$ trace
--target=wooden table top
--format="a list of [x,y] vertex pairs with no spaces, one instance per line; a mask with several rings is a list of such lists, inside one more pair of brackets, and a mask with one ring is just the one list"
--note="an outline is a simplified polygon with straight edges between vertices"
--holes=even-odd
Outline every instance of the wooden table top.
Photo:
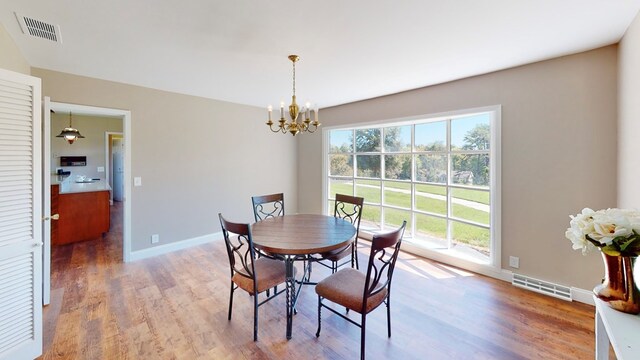
[[297,214],[271,218],[253,224],[251,228],[254,246],[259,249],[275,254],[290,255],[305,255],[325,252],[344,247],[353,241],[356,233],[355,227],[348,221],[331,216],[311,214]]

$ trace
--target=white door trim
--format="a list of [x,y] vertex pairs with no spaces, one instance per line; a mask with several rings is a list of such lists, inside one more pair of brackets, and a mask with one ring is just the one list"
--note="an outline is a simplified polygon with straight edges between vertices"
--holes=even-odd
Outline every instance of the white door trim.
[[[131,112],[127,110],[90,106],[58,102],[51,101],[49,97],[45,97],[45,104],[48,104],[49,108],[45,110],[44,118],[45,122],[44,128],[48,129],[50,138],[50,110],[61,112],[73,112],[74,114],[85,115],[120,117],[123,121],[123,133],[125,144],[124,173],[124,201],[123,224],[123,261],[128,263],[131,259],[131,211],[132,207],[131,202],[131,183],[130,179],[131,169]],[[44,148],[44,162],[43,171],[45,179],[43,189],[44,197],[49,198],[44,201],[49,207],[43,209],[45,216],[50,216],[50,181],[51,169],[50,158],[51,146]],[[48,299],[50,288],[50,256],[45,258],[44,281],[42,281],[48,285],[44,290]],[[51,244],[50,233],[45,235],[45,252],[50,251]]]

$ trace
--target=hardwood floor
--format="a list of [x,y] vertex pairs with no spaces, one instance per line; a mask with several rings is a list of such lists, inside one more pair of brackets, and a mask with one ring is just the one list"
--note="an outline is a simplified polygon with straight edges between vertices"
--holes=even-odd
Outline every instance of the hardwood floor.
[[[327,311],[323,312],[322,335],[316,339],[317,317],[317,296],[310,285],[302,290],[293,324],[293,338],[288,342],[285,337],[285,298],[281,296],[260,307],[258,342],[252,340],[252,300],[245,292],[236,291],[232,321],[227,320],[229,288],[229,268],[223,240],[129,264],[122,264],[121,209],[115,208],[111,232],[104,239],[54,247],[52,257],[52,303],[44,309],[44,359],[355,359],[359,357],[359,329]],[[505,282],[481,276],[407,254],[400,255],[392,288],[392,338],[386,338],[386,316],[384,308],[377,309],[367,317],[367,358],[372,359],[594,359],[593,306],[571,303],[516,288]],[[314,266],[313,279],[319,279],[328,273],[322,266]],[[365,263],[369,248],[360,249],[361,264]]]

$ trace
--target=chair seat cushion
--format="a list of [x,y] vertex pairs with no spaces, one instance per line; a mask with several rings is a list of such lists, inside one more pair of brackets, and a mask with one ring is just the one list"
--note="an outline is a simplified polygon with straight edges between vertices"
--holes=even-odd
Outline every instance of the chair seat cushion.
[[348,246],[328,252],[319,254],[323,260],[337,261],[342,259],[346,257],[351,254],[351,250],[352,245],[348,245]]
[[[277,285],[285,282],[286,275],[285,264],[283,261],[262,257],[255,260],[255,273],[257,280],[257,291],[260,293]],[[253,295],[253,281],[250,277],[244,276],[239,273],[237,273],[232,276],[232,281],[240,287],[252,295]]]
[[[361,313],[366,276],[365,274],[357,270],[350,268],[345,268],[326,278],[319,282],[315,289],[317,294],[335,303],[343,306],[351,310]],[[383,288],[381,291],[369,297],[365,309],[365,313],[369,313],[384,301],[388,292],[387,288]]]

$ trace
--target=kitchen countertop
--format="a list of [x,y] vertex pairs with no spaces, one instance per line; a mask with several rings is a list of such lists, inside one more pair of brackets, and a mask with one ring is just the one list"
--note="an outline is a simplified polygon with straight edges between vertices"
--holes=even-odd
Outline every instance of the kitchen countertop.
[[66,194],[87,192],[108,191],[112,190],[108,183],[103,179],[95,181],[89,182],[82,182],[80,183],[75,181],[75,177],[71,176],[61,179],[57,176],[53,176],[51,183],[52,185],[56,184],[60,184],[59,194]]

